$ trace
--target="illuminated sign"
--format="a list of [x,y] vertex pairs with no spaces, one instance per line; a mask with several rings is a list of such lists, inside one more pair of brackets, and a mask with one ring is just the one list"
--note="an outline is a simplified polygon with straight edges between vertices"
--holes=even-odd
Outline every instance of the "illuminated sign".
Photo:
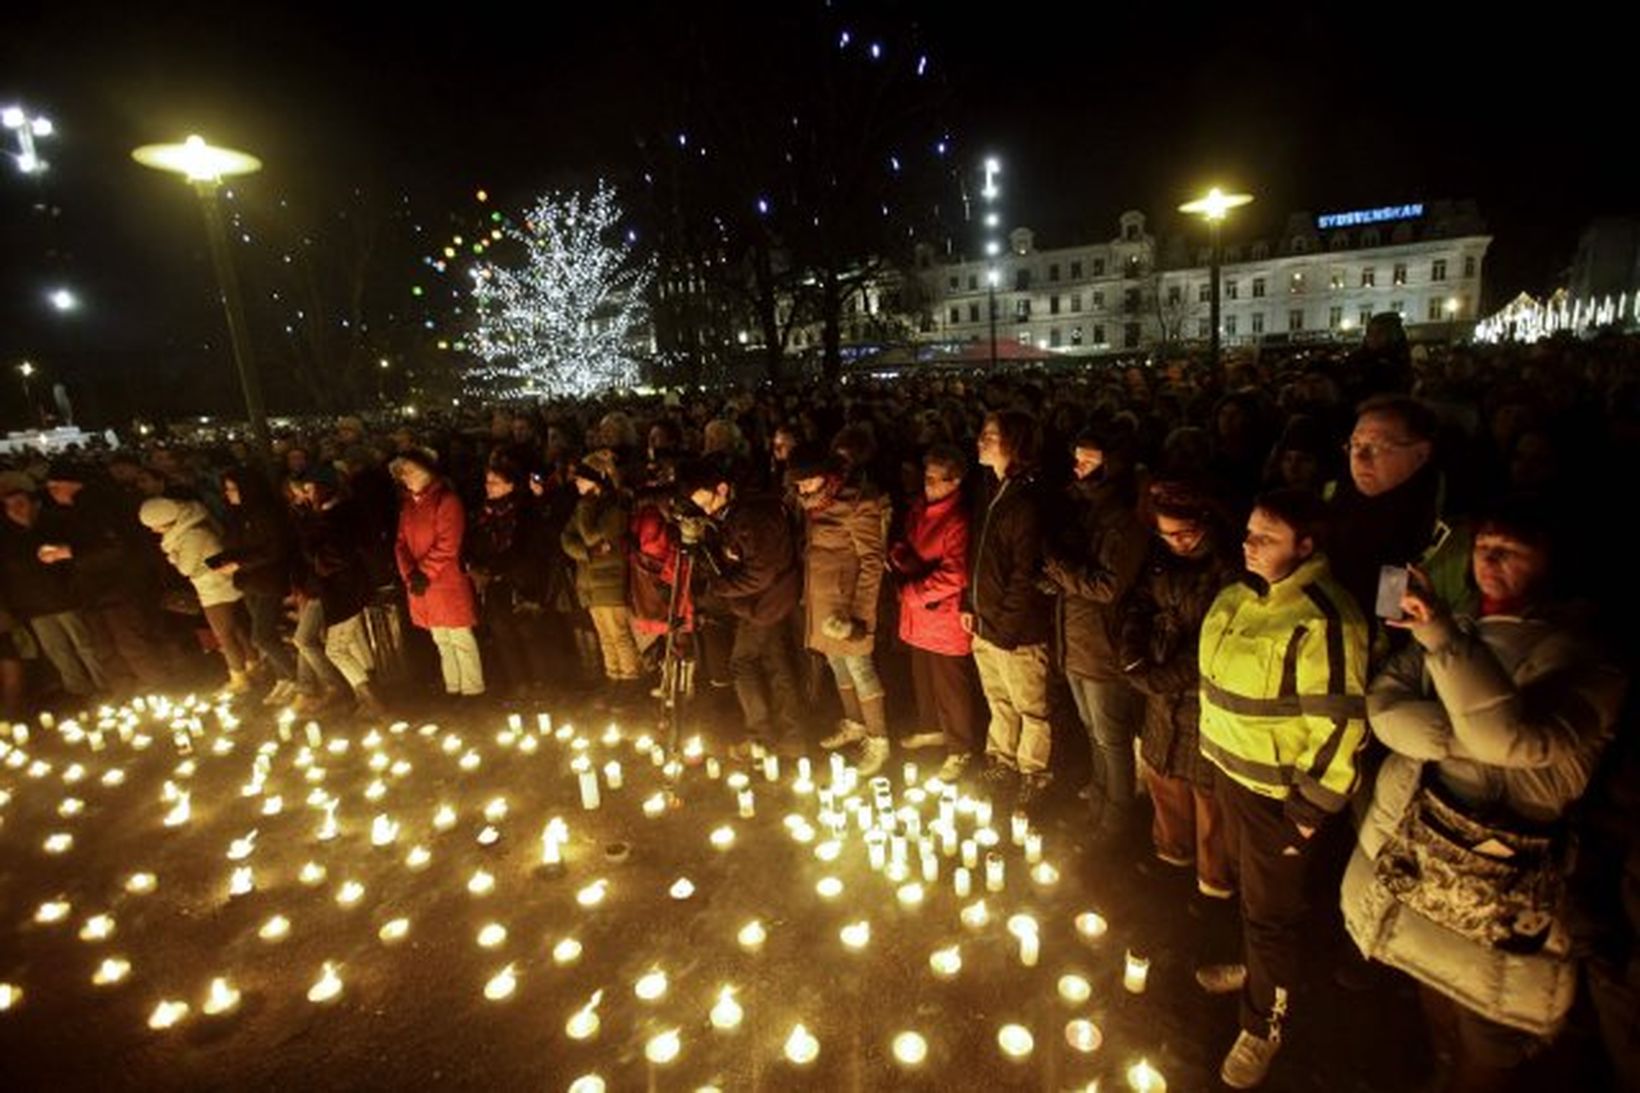
[[1418,218],[1423,215],[1424,207],[1421,203],[1413,203],[1322,215],[1317,218],[1318,228],[1322,230]]

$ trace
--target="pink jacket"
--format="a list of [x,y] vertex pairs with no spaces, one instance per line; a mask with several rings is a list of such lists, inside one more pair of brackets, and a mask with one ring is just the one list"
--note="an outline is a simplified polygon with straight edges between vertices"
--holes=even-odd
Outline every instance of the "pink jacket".
[[910,646],[946,655],[965,656],[971,652],[971,637],[960,628],[961,596],[969,581],[968,563],[969,519],[958,492],[932,504],[921,498],[914,501],[908,513],[902,538],[889,551],[889,565],[901,579],[899,598],[901,639]]
[[461,552],[464,530],[464,510],[458,495],[439,480],[419,494],[403,493],[395,551],[398,569],[408,588],[409,574],[417,568],[430,580],[425,595],[407,594],[411,620],[416,627],[469,628],[477,625],[476,606],[472,586],[461,564]]

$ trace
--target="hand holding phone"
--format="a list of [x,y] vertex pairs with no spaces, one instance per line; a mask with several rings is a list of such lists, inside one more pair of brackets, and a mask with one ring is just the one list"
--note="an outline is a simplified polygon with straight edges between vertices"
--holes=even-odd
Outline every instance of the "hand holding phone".
[[1403,603],[1408,587],[1408,570],[1405,566],[1381,566],[1377,588],[1375,606],[1375,615],[1388,621],[1400,622],[1406,618]]

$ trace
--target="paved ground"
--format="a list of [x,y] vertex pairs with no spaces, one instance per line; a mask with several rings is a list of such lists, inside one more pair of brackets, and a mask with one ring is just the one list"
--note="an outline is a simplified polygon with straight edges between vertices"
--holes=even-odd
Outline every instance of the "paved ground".
[[[1021,1090],[1128,1089],[1127,1068],[1148,1059],[1174,1090],[1214,1089],[1217,1061],[1234,1033],[1233,1002],[1202,996],[1190,979],[1196,961],[1234,952],[1230,912],[1195,901],[1187,875],[1145,862],[1137,846],[1094,862],[1077,852],[1078,815],[1068,791],[1042,821],[1046,858],[1061,874],[1053,887],[1034,884],[1000,814],[1006,889],[958,900],[946,856],[920,908],[903,908],[854,828],[827,864],[783,822],[791,814],[819,827],[817,793],[796,793],[789,761],[774,784],[754,771],[755,817],[739,818],[735,794],[701,762],[686,768],[678,807],[648,819],[641,804],[662,787],[661,774],[634,745],[645,725],[627,724],[619,742],[602,743],[607,718],[561,707],[597,767],[618,760],[625,781],[590,812],[581,809],[571,741],[537,731],[536,708],[518,708],[523,731],[511,732],[505,703],[447,713],[431,710],[394,729],[329,718],[304,767],[305,726],[298,720],[283,740],[273,716],[248,705],[232,732],[208,711],[190,758],[178,754],[167,721],[148,712],[135,728],[152,739],[142,751],[109,728],[101,752],[37,725],[0,772],[0,981],[21,987],[22,999],[0,1015],[0,1089],[567,1089],[578,1076],[598,1074],[610,1089]],[[1278,1090],[1414,1089],[1428,1068],[1411,993],[1392,984],[1352,997],[1330,986],[1319,940],[1316,984],[1299,999],[1292,1043],[1269,1087]],[[1025,968],[1006,921],[1021,912],[1040,922],[1040,962]],[[707,1018],[723,984],[734,984],[745,1021],[735,1032],[714,1031]],[[562,873],[543,873],[541,831],[553,816],[569,829]],[[785,1060],[784,1044],[797,1021],[818,1037],[819,1058],[802,1068]],[[599,1033],[584,1042],[566,1036],[566,1021],[600,989]],[[1020,1063],[1002,1055],[998,1029],[1012,1022],[1031,1031],[1035,1049]],[[896,1063],[889,1045],[907,1029],[926,1037],[927,1059],[915,1068]],[[1067,1045],[1065,1023],[1077,1017],[1099,1026],[1103,1045],[1086,1056]],[[1125,950],[1150,958],[1149,989],[1137,996],[1121,987]],[[242,993],[232,1013],[208,1017],[201,1009],[216,975]],[[342,993],[327,1005],[306,998],[327,960],[340,971]],[[1093,908],[1109,919],[1109,934],[1090,945],[1072,927],[1076,914]],[[162,1000],[186,1001],[191,1012],[172,1029],[151,1030],[148,1019]],[[646,1044],[675,1028],[682,1050],[665,1066],[645,1061]],[[930,953],[960,943],[962,970],[947,981],[932,974]],[[667,973],[668,991],[652,1004],[634,997],[635,981],[656,968]],[[167,827],[166,782],[189,793],[190,819]],[[486,983],[510,964],[517,989],[502,1002],[485,999]],[[1057,993],[1063,975],[1086,976],[1090,999],[1069,1005]],[[870,942],[856,955],[840,943],[841,927],[869,920]],[[984,928],[964,928],[958,910],[983,895],[992,916]],[[93,986],[92,975],[110,957],[131,963],[118,985]],[[753,917],[768,928],[761,952],[745,952],[736,934]],[[706,732],[732,722],[720,694],[700,707]],[[337,837],[322,841],[318,793],[336,801]],[[609,883],[602,905],[585,909],[576,894],[600,877]],[[583,946],[578,962],[555,964],[553,945],[572,936]],[[289,918],[289,936],[271,943],[258,934],[271,915]],[[111,915],[111,937],[81,940],[88,918]],[[400,825],[392,843],[371,845],[376,815]],[[234,868],[254,870],[254,892],[229,896]],[[409,933],[396,945],[380,939],[382,926],[403,917]],[[724,824],[736,831],[730,849],[714,849],[707,835]],[[468,883],[481,868],[495,879],[490,894],[471,895]],[[267,752],[266,780],[247,796],[259,747]],[[844,893],[829,901],[815,891],[824,875],[843,881]],[[229,861],[230,845],[255,831],[254,846],[241,862]],[[476,943],[489,922],[507,930],[494,949]],[[37,921],[43,903],[67,901],[59,922]],[[153,892],[128,892],[129,876],[153,873]],[[364,885],[351,907],[336,902],[346,881]],[[53,832],[74,837],[63,854],[43,849]],[[432,853],[420,872],[405,863],[415,845]],[[695,887],[685,901],[668,896],[681,876]],[[447,830],[433,822],[441,804],[456,814]],[[323,881],[303,883],[308,862],[324,867]],[[485,805],[501,797],[507,814],[485,819]],[[904,793],[902,757],[895,756],[895,793]],[[830,778],[817,756],[816,783]]]

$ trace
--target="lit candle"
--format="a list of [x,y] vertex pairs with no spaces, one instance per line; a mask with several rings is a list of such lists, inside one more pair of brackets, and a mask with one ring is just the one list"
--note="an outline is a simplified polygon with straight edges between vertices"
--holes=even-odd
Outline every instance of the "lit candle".
[[902,776],[903,786],[910,787],[917,785],[918,779],[918,770],[917,765],[913,762],[907,762],[903,765]]
[[1072,973],[1063,975],[1059,978],[1057,986],[1058,992],[1062,1000],[1071,1005],[1079,1005],[1086,1002],[1091,997],[1091,985],[1085,977]]
[[117,984],[122,981],[128,976],[131,966],[129,961],[121,957],[107,957],[100,963],[92,978],[93,984],[97,986],[109,986]]
[[752,920],[744,925],[738,933],[737,938],[738,944],[744,949],[750,952],[755,952],[761,949],[766,939],[766,930],[760,921]]
[[258,931],[258,935],[264,942],[274,942],[284,939],[290,932],[290,920],[282,914],[275,914],[265,921]]
[[487,981],[484,990],[484,995],[487,1000],[493,1002],[502,1001],[512,996],[516,988],[517,982],[515,965],[508,964]]
[[468,892],[475,896],[484,896],[493,891],[495,882],[493,876],[483,869],[479,869],[474,872],[467,885]]
[[708,838],[710,843],[715,849],[725,850],[732,846],[735,840],[735,831],[730,825],[722,825],[712,831]]
[[563,938],[555,944],[552,951],[552,956],[554,963],[562,966],[574,963],[580,958],[583,950],[581,943],[576,938]]
[[217,1016],[229,1013],[238,1006],[242,993],[230,984],[226,977],[215,977],[210,983],[206,1000],[202,1005],[202,1011],[208,1016]]
[[931,885],[937,882],[939,875],[939,860],[933,853],[927,853],[922,856],[921,861],[923,881]]
[[1128,1084],[1135,1093],[1166,1093],[1167,1085],[1161,1074],[1145,1060],[1141,1060],[1128,1069],[1127,1076]]
[[706,761],[706,770],[708,778],[715,781],[721,777],[721,764],[718,758],[714,757],[708,757]]
[[1033,930],[1019,935],[1019,958],[1024,967],[1035,967],[1039,961],[1040,951],[1040,935]]
[[880,830],[875,828],[866,832],[865,839],[870,867],[874,871],[883,871],[887,860],[887,836]]
[[927,1055],[927,1044],[924,1037],[912,1030],[897,1034],[892,1043],[893,1054],[898,1063],[908,1068],[917,1067],[923,1063]]
[[931,955],[929,961],[931,969],[936,975],[942,978],[951,978],[959,972],[962,966],[960,945],[952,945],[948,947],[936,950]]
[[325,806],[325,818],[316,836],[321,841],[330,841],[336,838],[339,832],[335,816],[336,802],[332,801]]
[[941,820],[938,825],[941,853],[947,857],[954,857],[958,851],[958,841],[954,823]]
[[972,875],[969,869],[959,866],[954,872],[954,891],[958,899],[966,899],[972,894]]
[[581,803],[584,810],[596,810],[600,804],[600,796],[597,775],[592,770],[583,770],[578,775]]
[[309,746],[315,749],[321,747],[323,740],[320,727],[315,721],[308,721],[304,728],[305,736]]
[[1095,912],[1090,911],[1077,914],[1075,921],[1075,928],[1082,939],[1089,942],[1096,941],[1104,936],[1108,928],[1105,919]]
[[681,1039],[680,1030],[670,1029],[651,1038],[645,1045],[645,1058],[656,1065],[668,1065],[676,1059],[681,1050]]
[[431,857],[430,851],[422,846],[416,845],[408,853],[405,860],[406,867],[413,871],[419,871],[425,868],[430,863]]
[[610,760],[603,768],[605,781],[611,790],[621,789],[623,784],[621,767],[618,761]]
[[989,912],[984,900],[982,899],[965,907],[959,915],[964,926],[976,930],[985,926],[989,921]]
[[351,906],[359,901],[365,890],[364,884],[351,879],[344,882],[337,891],[336,902],[342,906]]
[[721,988],[717,1002],[712,1008],[709,1015],[710,1023],[714,1028],[724,1031],[737,1029],[743,1020],[743,1009],[734,997],[734,989],[730,986],[726,985]]
[[537,724],[537,732],[542,735],[546,735],[552,732],[552,724],[551,715],[547,713],[538,713],[536,720]]
[[1004,862],[1002,856],[995,852],[991,852],[986,855],[985,870],[986,890],[993,893],[1001,892],[1004,888]]
[[567,1020],[565,1030],[567,1035],[574,1040],[584,1040],[596,1035],[600,1026],[600,1020],[596,1012],[604,991],[598,990],[591,997],[587,1004],[575,1013]]
[[986,828],[990,826],[993,815],[993,805],[988,799],[983,799],[976,802],[974,810],[976,828]]
[[844,926],[840,931],[840,937],[845,947],[852,951],[860,951],[869,943],[871,934],[870,925],[868,921],[861,920]]
[[190,1008],[187,1003],[176,1000],[167,1000],[159,1003],[151,1013],[148,1020],[148,1028],[155,1030],[164,1030],[173,1027],[187,1016]]
[[961,856],[964,867],[970,870],[978,869],[978,845],[973,839],[966,839],[961,842]]
[[902,835],[895,834],[890,837],[890,859],[894,864],[903,865],[907,862],[908,848],[907,839]]
[[468,772],[475,770],[481,765],[481,756],[475,751],[469,751],[460,758],[458,765],[461,770]]
[[80,940],[88,942],[96,942],[106,940],[114,934],[115,924],[113,918],[105,914],[99,914],[86,920],[79,934]]
[[779,757],[775,754],[771,753],[763,757],[763,771],[766,781],[775,782],[779,780]]
[[508,932],[504,926],[498,923],[492,922],[483,926],[479,931],[476,938],[478,946],[488,949],[497,947],[506,941]]
[[407,918],[400,917],[390,920],[382,926],[378,934],[379,939],[386,944],[396,944],[407,937],[409,930],[409,922]]
[[844,891],[844,884],[839,878],[832,876],[824,876],[816,883],[816,893],[826,900],[834,899]]
[[1123,981],[1124,988],[1135,995],[1145,992],[1148,975],[1149,963],[1148,958],[1137,956],[1130,949],[1126,954]]
[[794,1026],[785,1043],[784,1050],[786,1058],[795,1065],[806,1066],[814,1062],[820,1051],[819,1041],[799,1022]]
[[255,888],[253,870],[251,866],[236,867],[232,873],[228,893],[230,898],[242,896],[250,893]]
[[487,825],[480,830],[475,840],[479,845],[487,847],[492,845],[499,841],[500,835],[500,830],[496,827],[491,825]]
[[272,795],[265,798],[260,812],[265,816],[277,816],[283,811],[283,804],[282,797],[278,795]]
[[901,906],[908,909],[915,909],[921,906],[924,896],[924,889],[920,884],[912,883],[901,886],[896,892],[897,900]]
[[599,879],[579,890],[576,896],[577,902],[580,906],[588,908],[601,904],[607,894],[608,882],[603,879]]
[[998,1043],[1004,1054],[1015,1060],[1022,1060],[1030,1055],[1034,1047],[1034,1039],[1029,1030],[1018,1024],[1003,1025],[998,1034]]
[[457,816],[454,808],[446,804],[438,807],[432,821],[434,829],[438,831],[445,831],[454,826],[457,821]]
[[663,793],[658,792],[643,801],[642,810],[645,816],[649,818],[655,818],[663,814],[666,808],[666,801]]
[[1025,858],[1027,862],[1033,865],[1042,862],[1043,848],[1043,838],[1041,834],[1036,832],[1031,832],[1026,835],[1024,844]]
[[695,891],[695,887],[689,879],[685,877],[677,880],[668,891],[671,898],[677,901],[682,901],[691,898]]
[[321,975],[308,991],[307,997],[310,1002],[317,1004],[327,1004],[342,994],[343,984],[332,962],[326,960],[322,966]]
[[174,805],[164,818],[164,825],[170,827],[180,826],[188,821],[191,815],[190,796],[189,792],[180,792]]
[[1031,868],[1031,878],[1040,887],[1050,887],[1056,884],[1059,878],[1058,870],[1050,863],[1043,861]]
[[1011,840],[1015,846],[1023,846],[1029,830],[1029,817],[1024,811],[1015,811],[1011,817]]
[[373,819],[371,841],[373,846],[380,847],[389,845],[395,841],[399,830],[399,824],[388,816],[384,814],[379,814]]
[[1085,1019],[1075,1019],[1068,1022],[1065,1029],[1066,1042],[1072,1049],[1083,1054],[1090,1054],[1098,1049],[1102,1041],[1102,1035],[1096,1025]]
[[739,817],[744,818],[752,818],[755,814],[755,803],[753,791],[749,788],[740,791],[738,795]]

